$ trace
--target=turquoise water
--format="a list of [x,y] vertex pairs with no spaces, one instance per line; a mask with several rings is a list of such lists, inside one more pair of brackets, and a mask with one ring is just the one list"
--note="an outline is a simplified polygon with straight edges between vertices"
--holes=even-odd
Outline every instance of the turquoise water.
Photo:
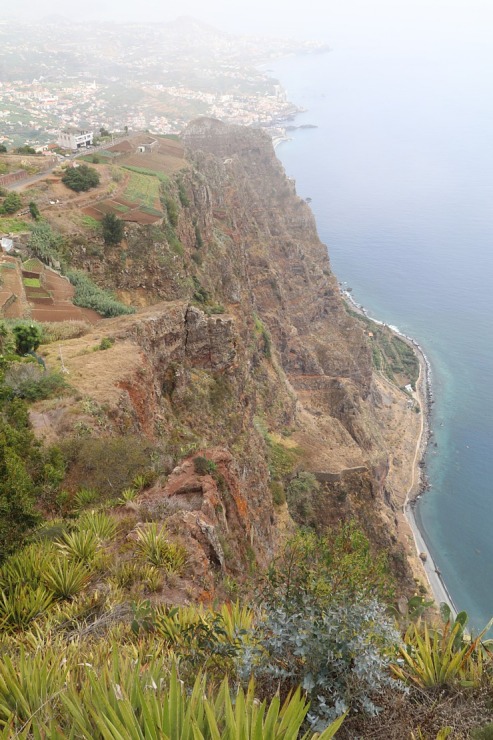
[[461,48],[423,52],[401,50],[390,59],[379,49],[338,48],[326,55],[285,59],[271,68],[288,92],[289,99],[308,109],[295,120],[319,127],[291,132],[292,141],[281,144],[276,151],[288,174],[296,179],[298,194],[311,198],[321,240],[327,243],[334,273],[353,288],[353,296],[375,316],[417,339],[430,359],[435,400],[431,422],[434,437],[427,456],[427,471],[433,489],[423,497],[418,513],[425,537],[456,605],[468,611],[475,626],[482,626],[493,614],[493,238],[493,100],[488,77],[485,48],[466,44]]

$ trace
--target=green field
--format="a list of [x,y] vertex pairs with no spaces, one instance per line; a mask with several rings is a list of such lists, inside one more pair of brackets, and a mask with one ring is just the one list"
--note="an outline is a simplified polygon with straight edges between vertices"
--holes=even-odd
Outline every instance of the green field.
[[159,181],[157,177],[146,175],[131,171],[128,184],[124,194],[124,198],[133,201],[139,202],[148,207],[153,208],[159,196]]
[[30,231],[33,225],[25,221],[19,219],[11,218],[0,218],[0,232],[9,233],[16,233],[26,231]]
[[40,288],[41,286],[40,280],[37,278],[30,278],[24,277],[23,280],[23,284],[27,287]]

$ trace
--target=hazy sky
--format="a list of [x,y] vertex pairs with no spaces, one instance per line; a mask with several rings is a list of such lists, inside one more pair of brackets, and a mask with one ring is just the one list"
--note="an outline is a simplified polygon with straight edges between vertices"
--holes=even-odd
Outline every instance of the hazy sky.
[[168,3],[164,0],[86,0],[82,3],[69,3],[64,0],[17,0],[9,5],[9,13],[18,17],[37,19],[52,13],[58,13],[73,19],[98,19],[128,21],[150,21],[169,20],[178,15],[191,15],[223,29],[235,32],[260,33],[320,39],[331,44],[365,44],[372,43],[394,46],[397,50],[400,45],[440,43],[444,40],[451,43],[474,42],[488,43],[491,39],[493,22],[493,0],[296,0],[182,0],[178,3]]

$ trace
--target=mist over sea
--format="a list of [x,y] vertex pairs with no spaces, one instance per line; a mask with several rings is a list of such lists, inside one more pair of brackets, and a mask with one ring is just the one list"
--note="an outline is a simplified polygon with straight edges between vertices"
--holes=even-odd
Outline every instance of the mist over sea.
[[427,473],[433,488],[422,497],[417,513],[424,535],[456,605],[469,613],[473,626],[482,627],[493,614],[493,100],[489,70],[493,69],[493,51],[489,45],[465,41],[460,45],[395,48],[391,56],[379,47],[339,44],[328,54],[285,59],[270,67],[287,91],[289,99],[308,110],[294,122],[314,124],[319,128],[290,131],[291,141],[281,144],[276,151],[289,176],[296,178],[298,195],[311,198],[321,240],[327,243],[334,273],[352,288],[355,300],[364,305],[373,316],[399,328],[419,341],[431,362],[435,402],[431,420],[433,435],[427,458]]

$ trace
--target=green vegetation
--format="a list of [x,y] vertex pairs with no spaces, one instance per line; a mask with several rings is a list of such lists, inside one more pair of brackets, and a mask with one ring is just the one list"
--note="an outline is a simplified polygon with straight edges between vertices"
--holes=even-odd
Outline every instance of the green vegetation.
[[101,231],[101,223],[97,220],[90,216],[86,215],[81,215],[80,221],[82,225],[95,231]]
[[21,355],[25,355],[34,351],[38,348],[41,342],[41,332],[38,326],[34,324],[19,324],[13,327],[13,333],[15,340],[15,351]]
[[36,150],[32,147],[27,145],[23,145],[18,147],[14,150],[16,154],[27,155],[36,155]]
[[27,232],[32,229],[32,224],[29,223],[20,219],[6,218],[0,217],[0,229],[7,233],[16,233]]
[[109,213],[104,215],[102,222],[102,231],[105,244],[112,245],[117,245],[122,241],[124,234],[124,222],[111,213]]
[[77,192],[86,191],[99,185],[100,177],[97,171],[87,165],[83,164],[76,167],[72,167],[68,168],[62,178],[62,182],[71,189]]
[[27,287],[41,287],[41,284],[39,278],[28,278],[24,277],[23,280],[23,284]]
[[76,287],[73,303],[79,306],[93,309],[105,317],[109,317],[134,313],[136,309],[123,304],[115,298],[112,294],[96,285],[86,273],[78,270],[68,270],[66,274],[70,281]]
[[31,250],[37,258],[46,263],[54,260],[59,262],[63,259],[64,251],[63,238],[53,230],[47,222],[42,221],[35,224],[32,230],[31,236],[29,240],[28,245]]
[[122,165],[122,168],[130,171],[134,173],[150,176],[157,178],[159,181],[165,185],[169,185],[169,177],[160,171],[154,170],[148,168],[144,168],[136,167],[128,165]]
[[140,173],[132,169],[128,183],[124,193],[124,198],[144,205],[153,208],[159,197],[159,191],[160,183],[156,173]]
[[14,191],[10,191],[5,197],[3,201],[0,206],[0,214],[12,214],[18,211],[22,206],[22,202],[20,197],[18,193]]
[[33,220],[38,221],[41,217],[41,215],[39,209],[37,205],[33,200],[29,204],[29,210],[30,214],[33,219]]

